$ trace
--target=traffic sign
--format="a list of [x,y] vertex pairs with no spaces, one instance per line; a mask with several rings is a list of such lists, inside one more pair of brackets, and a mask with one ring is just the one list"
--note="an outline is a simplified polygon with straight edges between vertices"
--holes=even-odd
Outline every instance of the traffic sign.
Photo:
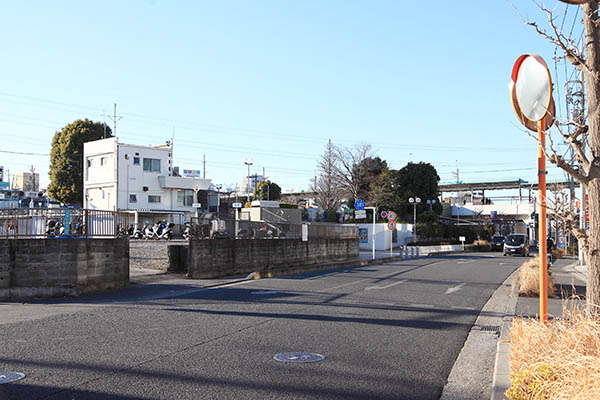
[[238,203],[233,203],[232,206],[232,208],[242,208],[242,203],[236,202]]
[[192,207],[195,208],[201,208],[201,203],[192,203]]
[[359,200],[361,199],[357,200],[356,200],[354,204],[356,210],[363,210],[365,208],[366,204],[364,200]]
[[395,212],[391,211],[390,211],[387,216],[388,220],[393,221],[395,221],[397,217],[397,214]]
[[355,210],[355,218],[358,219],[363,219],[367,218],[366,211],[367,210]]
[[388,216],[388,212],[386,211],[382,211],[381,213],[381,217],[384,218],[386,218]]
[[392,231],[396,229],[396,223],[394,221],[390,221],[387,225],[388,229]]

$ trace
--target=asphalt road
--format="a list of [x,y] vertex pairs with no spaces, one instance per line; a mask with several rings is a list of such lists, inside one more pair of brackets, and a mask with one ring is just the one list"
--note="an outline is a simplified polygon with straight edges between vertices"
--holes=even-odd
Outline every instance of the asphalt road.
[[[146,300],[128,301],[117,293],[83,299],[22,304],[0,303],[0,370],[26,373],[26,378],[17,383],[0,385],[0,399],[388,399],[438,399],[451,369],[480,310],[494,291],[524,259],[485,253],[423,258],[358,268],[317,272],[234,284],[226,287],[195,290],[181,287],[151,299],[156,290],[149,285]],[[285,363],[274,360],[274,355],[282,352],[313,352],[326,356],[323,361],[311,363]]]

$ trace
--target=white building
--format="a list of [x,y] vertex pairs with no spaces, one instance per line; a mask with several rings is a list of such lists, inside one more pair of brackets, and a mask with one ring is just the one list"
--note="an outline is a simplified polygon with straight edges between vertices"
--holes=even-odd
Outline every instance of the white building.
[[211,181],[206,179],[182,177],[174,172],[173,159],[173,149],[171,144],[156,146],[142,146],[119,143],[115,137],[84,143],[84,195],[83,204],[85,208],[93,209],[123,211],[135,214],[135,223],[149,223],[157,220],[166,219],[180,224],[197,210],[192,207],[192,203],[200,203],[202,209],[208,206],[208,193]]

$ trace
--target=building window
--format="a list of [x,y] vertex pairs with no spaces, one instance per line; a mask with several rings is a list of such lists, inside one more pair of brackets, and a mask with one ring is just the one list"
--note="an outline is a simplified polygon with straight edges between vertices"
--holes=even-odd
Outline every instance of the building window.
[[160,159],[156,159],[144,158],[143,161],[143,170],[145,171],[156,172],[160,172]]
[[105,165],[106,161],[106,157],[101,157],[100,160],[100,164],[101,166]]
[[194,203],[194,191],[192,190],[178,190],[177,193],[177,202],[179,205],[190,206]]
[[160,203],[161,201],[161,196],[152,195],[148,195],[148,203]]
[[137,195],[135,194],[130,194],[129,197],[129,202],[132,203],[136,203],[137,201]]
[[136,165],[140,165],[140,157],[134,157],[133,160],[133,164]]
[[91,167],[92,165],[92,159],[87,159],[87,167]]

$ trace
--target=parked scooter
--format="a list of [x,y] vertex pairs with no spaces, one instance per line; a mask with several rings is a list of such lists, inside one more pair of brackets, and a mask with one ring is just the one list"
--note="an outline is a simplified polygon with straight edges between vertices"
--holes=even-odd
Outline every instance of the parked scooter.
[[141,239],[145,236],[144,235],[141,229],[136,226],[135,226],[132,224],[130,224],[128,231],[129,238],[132,239]]
[[46,234],[48,237],[52,237],[61,236],[64,234],[64,227],[62,223],[55,220],[47,220],[46,225]]
[[153,239],[154,237],[154,227],[148,224],[146,224],[143,229],[143,239],[148,240]]
[[192,226],[190,222],[186,222],[185,225],[185,227],[183,231],[183,237],[185,240],[189,240],[191,238],[192,234]]
[[167,224],[164,220],[159,226],[158,230],[155,231],[156,237],[154,237],[158,240],[162,239],[171,240],[172,238],[173,233],[174,223],[171,222]]

